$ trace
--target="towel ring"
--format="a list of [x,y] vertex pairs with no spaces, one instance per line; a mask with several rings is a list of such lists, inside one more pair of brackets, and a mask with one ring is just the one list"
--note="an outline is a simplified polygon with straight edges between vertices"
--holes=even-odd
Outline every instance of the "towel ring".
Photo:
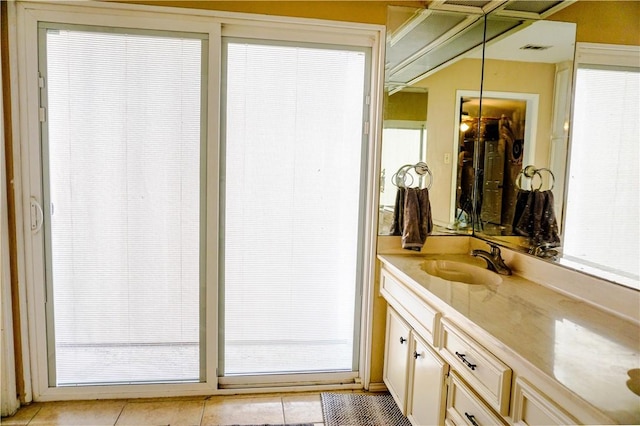
[[519,173],[516,179],[516,185],[518,189],[522,189],[521,182],[523,176],[531,180],[532,187],[533,189],[533,180],[536,175],[540,178],[540,182],[539,186],[534,190],[539,190],[542,188],[543,182],[542,174],[539,172],[546,171],[550,175],[551,183],[549,190],[553,190],[555,183],[555,177],[553,173],[550,169],[546,168],[539,168],[539,169],[532,165],[529,165],[522,169]]
[[[398,187],[405,187],[413,185],[414,181],[413,175],[409,174],[407,170],[401,168],[393,175],[392,180],[393,184]],[[407,182],[407,178],[411,178],[410,182]]]
[[[433,181],[433,176],[428,166],[425,162],[419,162],[415,165],[407,164],[403,166],[393,175],[391,180],[393,184],[397,187],[407,187],[413,185],[415,178],[408,172],[412,169],[414,169],[417,175],[421,176],[428,175],[429,177],[429,182],[427,186],[427,190],[431,188]],[[407,176],[412,179],[407,183]]]

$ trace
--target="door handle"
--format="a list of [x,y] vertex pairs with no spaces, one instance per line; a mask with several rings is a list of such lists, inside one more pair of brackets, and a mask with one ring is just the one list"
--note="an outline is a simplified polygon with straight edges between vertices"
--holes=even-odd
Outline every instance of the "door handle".
[[37,234],[41,230],[43,223],[44,219],[44,215],[43,210],[40,204],[35,197],[32,196],[30,200],[30,224],[31,230],[33,234]]

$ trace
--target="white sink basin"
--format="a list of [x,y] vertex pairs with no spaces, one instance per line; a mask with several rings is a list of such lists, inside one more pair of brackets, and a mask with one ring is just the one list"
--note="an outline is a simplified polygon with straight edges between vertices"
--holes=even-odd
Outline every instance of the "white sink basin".
[[430,275],[441,278],[445,280],[477,285],[496,285],[502,283],[502,278],[497,274],[487,269],[477,266],[461,262],[446,260],[428,260],[423,262],[421,268]]

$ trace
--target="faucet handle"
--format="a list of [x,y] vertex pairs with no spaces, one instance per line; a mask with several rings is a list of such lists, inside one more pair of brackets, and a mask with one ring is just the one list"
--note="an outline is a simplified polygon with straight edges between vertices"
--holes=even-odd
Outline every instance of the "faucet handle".
[[498,257],[501,255],[501,251],[499,246],[493,243],[488,243],[491,249],[491,255],[494,257]]

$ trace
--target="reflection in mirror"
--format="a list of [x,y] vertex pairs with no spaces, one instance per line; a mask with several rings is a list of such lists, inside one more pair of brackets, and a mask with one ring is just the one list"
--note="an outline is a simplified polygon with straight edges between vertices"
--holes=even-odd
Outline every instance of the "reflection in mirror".
[[[514,218],[514,209],[508,207],[516,201],[517,189],[527,190],[531,188],[531,182],[517,178],[526,163],[530,162],[535,150],[534,130],[537,119],[538,96],[534,94],[483,91],[482,102],[482,117],[480,117],[480,94],[475,92],[458,91],[459,109],[458,121],[460,132],[454,143],[454,151],[458,152],[458,166],[456,194],[456,222],[462,221],[469,222],[473,212],[478,210],[480,219],[477,228],[487,230],[498,228],[492,233],[511,234]],[[472,207],[471,194],[473,189],[476,167],[478,184],[475,211]],[[476,166],[472,163],[476,152],[479,159],[484,159]],[[541,182],[536,182],[537,186],[542,187]]]
[[[388,33],[386,54],[384,121],[382,148],[382,173],[380,179],[380,209],[379,234],[388,235],[393,216],[397,189],[393,184],[392,178],[401,166],[425,161],[434,177],[429,192],[434,233],[472,233],[471,222],[458,226],[455,222],[455,195],[454,186],[457,160],[451,150],[456,131],[456,92],[460,89],[479,93],[482,67],[481,53],[472,58],[468,57],[474,50],[481,51],[484,25],[481,12],[468,13],[390,6],[388,10]],[[431,182],[414,174],[408,180],[408,186],[424,188]]]
[[[519,248],[542,257],[558,256],[560,243],[558,224],[563,210],[565,169],[568,138],[568,104],[566,100],[570,93],[572,62],[574,56],[576,24],[560,22],[537,21],[532,23],[524,22],[513,30],[486,42],[479,140],[480,148],[476,150],[477,198],[475,234],[481,237],[497,240],[506,245]],[[514,20],[506,17],[487,15],[487,27],[509,27]]]
[[425,187],[425,177],[415,173],[415,169],[409,169],[399,180],[398,171],[405,165],[426,161],[426,130],[427,94],[425,90],[407,88],[392,95],[385,93],[385,103],[383,125],[383,139],[380,184],[380,207],[379,234],[390,234],[393,217],[396,194],[398,185]]
[[567,191],[567,202],[562,264],[576,266],[586,271],[596,270],[598,275],[640,290],[640,268],[638,262],[640,255],[640,226],[638,219],[640,200],[640,123],[640,46],[599,46],[578,44],[576,57],[575,98]]

